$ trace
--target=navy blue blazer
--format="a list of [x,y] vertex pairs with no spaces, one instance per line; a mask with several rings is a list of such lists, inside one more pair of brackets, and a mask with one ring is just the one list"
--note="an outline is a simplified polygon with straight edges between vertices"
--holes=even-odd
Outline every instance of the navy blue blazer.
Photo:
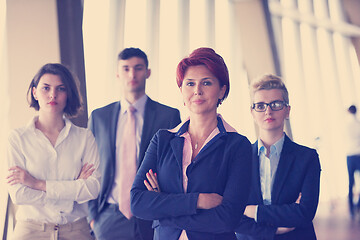
[[[311,240],[316,239],[315,233],[312,221],[315,215],[317,209],[319,196],[320,174],[321,169],[319,159],[316,150],[297,144],[292,141],[285,135],[285,139],[273,185],[271,200],[272,205],[263,205],[260,181],[259,169],[258,142],[253,143],[253,174],[251,190],[248,205],[258,205],[258,209],[257,222],[250,218],[244,216],[240,224],[236,229],[238,240],[263,240],[274,239],[278,240],[282,239],[287,240]],[[295,230],[285,234],[279,235],[274,235],[278,227],[295,227]],[[294,203],[301,192],[301,199],[300,204]]]
[[[91,115],[88,123],[88,127],[93,133],[97,143],[100,156],[101,184],[100,192],[98,198],[91,201],[90,200],[88,205],[89,209],[89,221],[96,218],[103,211],[107,199],[111,191],[115,175],[115,164],[116,136],[118,119],[120,108],[120,102],[114,102],[104,107],[94,110]],[[181,122],[179,110],[163,105],[148,98],[145,107],[144,118],[144,122],[139,152],[138,167],[140,165],[152,137],[160,129],[169,129],[178,125]],[[144,240],[146,239],[151,240],[153,234],[151,226],[153,222],[137,219],[140,230]],[[128,229],[124,229],[124,231],[128,231]]]
[[[246,205],[250,190],[251,170],[251,145],[247,138],[235,132],[226,132],[222,120],[218,117],[218,127],[221,132],[205,145],[187,168],[188,185],[186,194],[183,188],[183,172],[182,167],[184,138],[180,136],[188,130],[189,120],[176,133],[161,129],[153,138],[146,153],[144,160],[136,176],[131,192],[131,206],[133,214],[141,218],[151,220],[160,220],[154,222],[154,239],[169,240],[178,239],[183,229],[185,229],[189,240],[220,239],[218,240],[236,239],[233,228],[238,224]],[[217,193],[223,196],[223,202],[218,206],[208,210],[197,209],[197,202],[199,193]],[[161,193],[146,190],[144,183],[145,174],[151,169],[157,173]]]

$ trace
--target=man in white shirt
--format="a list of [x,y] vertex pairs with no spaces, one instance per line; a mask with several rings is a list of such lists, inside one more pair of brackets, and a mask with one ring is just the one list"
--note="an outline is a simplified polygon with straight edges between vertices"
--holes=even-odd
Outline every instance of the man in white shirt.
[[[104,107],[94,110],[90,117],[88,126],[94,134],[99,149],[100,157],[100,167],[102,174],[100,194],[98,198],[89,202],[89,215],[88,219],[97,239],[98,240],[118,239],[135,240],[149,240],[153,238],[152,222],[143,220],[132,216],[128,209],[124,210],[118,204],[123,202],[125,198],[129,198],[131,192],[122,193],[122,186],[124,179],[124,174],[129,174],[128,168],[121,169],[122,163],[126,160],[123,154],[127,152],[121,147],[125,140],[129,142],[129,136],[125,139],[121,138],[127,129],[127,119],[133,114],[135,119],[136,169],[140,166],[149,143],[154,134],[160,129],[170,129],[181,123],[179,110],[161,104],[150,99],[145,93],[146,79],[150,76],[151,72],[148,66],[148,60],[146,54],[141,50],[137,48],[126,48],[118,55],[118,68],[117,77],[123,86],[123,96],[120,101],[112,103]],[[130,106],[135,109],[134,114],[127,110]],[[129,179],[135,176],[128,176]],[[130,207],[129,201],[127,206]]]
[[360,199],[355,208],[353,200],[353,189],[355,181],[354,176],[355,171],[360,171],[360,121],[358,120],[356,115],[357,109],[355,105],[351,105],[348,109],[348,111],[351,115],[350,121],[348,122],[346,134],[347,140],[347,163],[349,179],[349,195],[348,193],[349,207],[351,217],[355,217],[356,210],[360,210]]

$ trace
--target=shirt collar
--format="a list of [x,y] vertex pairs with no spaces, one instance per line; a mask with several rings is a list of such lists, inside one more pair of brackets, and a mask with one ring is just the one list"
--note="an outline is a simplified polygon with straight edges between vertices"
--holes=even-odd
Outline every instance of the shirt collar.
[[35,131],[36,127],[35,129],[35,122],[38,120],[39,116],[36,116],[34,117],[28,122],[27,127],[29,130]]
[[120,101],[122,108],[121,106],[120,113],[121,115],[125,113],[129,107],[131,105],[136,109],[137,113],[141,114],[141,116],[144,116],[145,107],[148,97],[145,93],[144,95],[137,100],[137,101],[132,104],[129,103],[125,98],[122,98]]
[[[283,146],[283,145],[285,138],[285,134],[283,134],[283,136],[276,142],[272,145],[271,144],[270,150],[271,154],[277,154],[275,155],[280,156]],[[259,154],[264,153],[266,156],[266,149],[261,139],[258,139],[258,155],[261,155]]]
[[[65,125],[62,131],[64,131],[65,136],[67,136],[68,132],[69,132],[72,125],[71,121],[67,118],[64,115],[63,117],[65,124]],[[36,131],[35,122],[38,120],[39,116],[37,116],[39,115],[35,116],[31,119],[27,125],[27,128],[32,131],[34,132]]]
[[[217,127],[220,133],[231,132],[238,132],[226,122],[221,115],[222,114],[217,114],[217,116],[218,122]],[[173,129],[167,131],[169,131],[173,133],[176,133],[177,136],[181,136],[188,131],[188,126],[190,122],[190,118],[188,117],[186,120],[181,123],[176,127]]]

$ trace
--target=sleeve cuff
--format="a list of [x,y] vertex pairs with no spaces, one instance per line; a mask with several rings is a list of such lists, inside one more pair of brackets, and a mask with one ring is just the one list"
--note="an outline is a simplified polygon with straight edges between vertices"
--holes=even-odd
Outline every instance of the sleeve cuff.
[[[74,193],[72,189],[68,187],[64,186],[56,181],[46,181],[46,198],[48,203],[52,203],[49,205],[55,210],[68,213],[72,211],[73,210],[74,200],[70,199],[74,197]],[[68,188],[68,191],[64,190]]]
[[257,221],[257,217],[258,209],[258,205],[256,205],[254,215],[254,219],[256,223]]

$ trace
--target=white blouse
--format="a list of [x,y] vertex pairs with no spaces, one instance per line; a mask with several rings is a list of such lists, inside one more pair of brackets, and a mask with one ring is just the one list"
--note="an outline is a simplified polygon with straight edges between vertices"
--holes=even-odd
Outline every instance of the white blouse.
[[[31,220],[45,223],[64,224],[75,221],[87,216],[87,201],[94,199],[99,195],[100,187],[99,156],[95,139],[90,130],[78,127],[65,118],[65,127],[61,130],[54,147],[50,142],[48,138],[39,130],[35,128],[35,123],[38,117],[34,117],[27,126],[13,130],[9,136],[8,157],[7,156],[8,167],[17,166],[27,171],[35,178],[46,181],[46,192],[30,188],[21,184],[9,185],[9,193],[12,200],[15,204],[19,205],[16,215],[16,219],[26,221]],[[94,164],[95,170],[91,176],[86,179],[77,179],[80,173],[82,167],[85,163]]]

